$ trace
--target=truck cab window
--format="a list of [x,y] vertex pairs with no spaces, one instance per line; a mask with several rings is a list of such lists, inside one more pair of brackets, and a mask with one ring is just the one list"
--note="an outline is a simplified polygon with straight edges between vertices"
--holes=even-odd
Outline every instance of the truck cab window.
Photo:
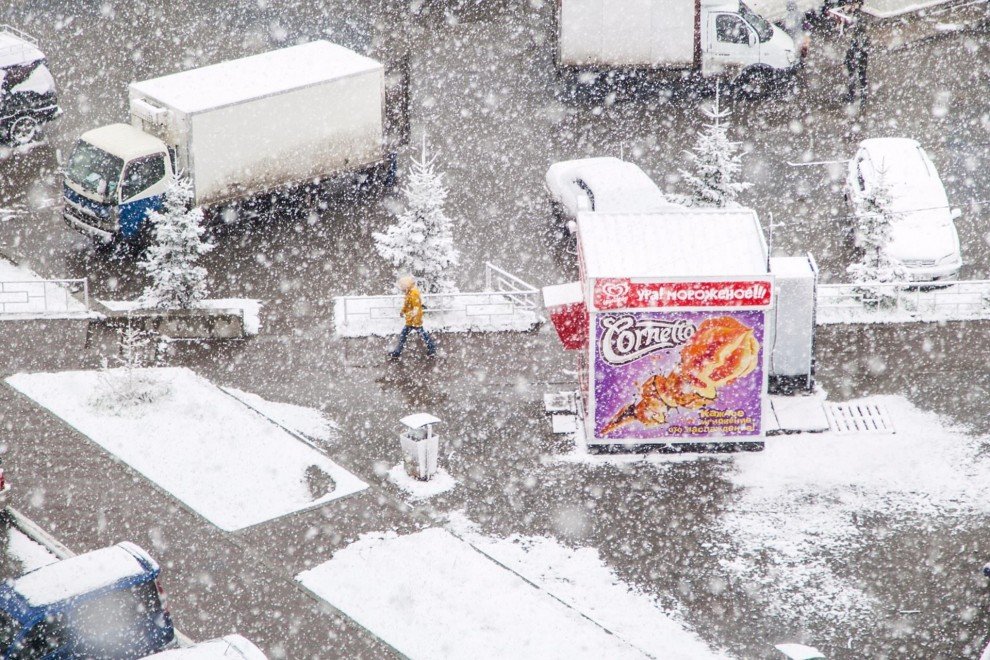
[[166,169],[163,155],[157,154],[152,156],[141,158],[130,162],[125,170],[121,193],[121,200],[128,200],[164,178]]
[[24,659],[40,659],[64,647],[67,643],[66,631],[60,618],[48,618],[35,625],[26,635],[20,644],[15,645],[11,658]]
[[756,32],[760,43],[766,43],[774,36],[773,27],[767,20],[755,13],[743,3],[740,3],[740,13],[743,18]]
[[742,19],[735,15],[729,14],[720,14],[716,16],[716,36],[718,41],[724,43],[742,44],[749,45],[749,30],[746,23]]

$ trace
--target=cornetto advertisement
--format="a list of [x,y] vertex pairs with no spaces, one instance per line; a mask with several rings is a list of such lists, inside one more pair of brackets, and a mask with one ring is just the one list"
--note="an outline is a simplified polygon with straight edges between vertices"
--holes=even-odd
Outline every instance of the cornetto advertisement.
[[647,440],[711,442],[715,439],[762,435],[761,422],[763,386],[764,310],[713,310],[708,311],[645,311],[602,313],[596,315],[594,356],[595,418],[595,437],[600,440]]

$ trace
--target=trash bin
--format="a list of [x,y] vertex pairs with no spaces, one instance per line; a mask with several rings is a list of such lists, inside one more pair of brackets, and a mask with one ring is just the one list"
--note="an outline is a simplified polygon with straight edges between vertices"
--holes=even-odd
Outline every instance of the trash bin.
[[403,418],[399,421],[405,428],[400,435],[400,442],[403,454],[403,464],[408,475],[419,480],[427,481],[435,475],[438,469],[439,437],[434,433],[433,426],[442,421],[434,416],[427,413],[417,413]]

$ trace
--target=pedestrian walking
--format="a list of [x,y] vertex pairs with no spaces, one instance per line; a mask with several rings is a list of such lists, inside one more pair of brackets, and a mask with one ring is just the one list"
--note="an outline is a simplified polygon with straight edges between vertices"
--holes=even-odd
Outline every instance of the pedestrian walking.
[[868,81],[867,77],[868,55],[870,43],[865,23],[857,6],[855,13],[855,22],[853,23],[850,43],[845,56],[845,65],[848,76],[848,87],[845,99],[847,103],[853,103],[858,97],[862,103],[866,101],[868,92]]
[[433,356],[436,352],[436,347],[433,340],[423,327],[423,317],[424,311],[421,294],[412,276],[404,276],[398,280],[397,284],[404,293],[404,301],[400,313],[403,317],[405,324],[399,336],[396,347],[390,353],[390,357],[396,360],[400,357],[409,333],[415,331],[419,333],[427,348],[427,354]]

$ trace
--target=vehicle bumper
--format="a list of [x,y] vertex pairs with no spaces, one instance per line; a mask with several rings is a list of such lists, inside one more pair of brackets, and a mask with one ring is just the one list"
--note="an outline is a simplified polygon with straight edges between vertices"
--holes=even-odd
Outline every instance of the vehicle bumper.
[[81,233],[101,242],[108,244],[113,242],[114,238],[114,234],[110,232],[99,229],[80,220],[73,215],[67,210],[63,208],[62,213],[62,217],[67,226]]
[[924,282],[947,281],[957,280],[962,265],[958,263],[941,266],[927,266],[921,267],[905,266],[909,282]]

